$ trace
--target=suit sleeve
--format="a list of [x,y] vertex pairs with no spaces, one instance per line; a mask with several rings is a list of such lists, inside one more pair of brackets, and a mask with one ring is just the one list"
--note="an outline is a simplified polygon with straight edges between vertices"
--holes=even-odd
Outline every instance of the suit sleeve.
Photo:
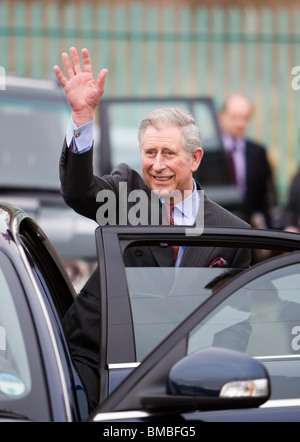
[[[97,212],[100,206],[106,203],[101,197],[101,202],[96,200],[98,193],[102,190],[111,191],[115,197],[116,207],[116,213],[110,214],[114,216],[111,224],[116,224],[115,220],[119,218],[118,207],[119,198],[124,196],[127,200],[129,192],[134,189],[141,189],[149,191],[139,174],[124,163],[118,165],[109,175],[99,176],[94,175],[93,168],[93,147],[87,151],[81,154],[73,153],[67,146],[65,141],[61,155],[60,168],[61,194],[66,203],[79,214],[97,221]],[[120,191],[120,183],[124,184]],[[110,223],[108,219],[106,223]]]
[[96,220],[96,205],[97,181],[93,174],[93,153],[92,149],[79,155],[70,151],[67,147],[66,142],[64,142],[63,150],[61,155],[60,168],[61,194],[65,202],[78,213],[94,220]]
[[66,204],[80,214],[96,221],[97,211],[100,205],[97,201],[97,195],[100,190],[111,190],[116,194],[118,190],[116,184],[118,180],[118,174],[99,177],[93,174],[93,147],[87,151],[81,154],[73,153],[67,146],[65,140],[63,147],[60,163],[61,194]]

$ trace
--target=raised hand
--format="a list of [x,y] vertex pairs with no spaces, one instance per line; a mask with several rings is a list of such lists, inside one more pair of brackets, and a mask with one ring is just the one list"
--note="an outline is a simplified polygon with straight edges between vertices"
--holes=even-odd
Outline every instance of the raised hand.
[[95,115],[95,111],[104,91],[105,78],[107,73],[107,69],[103,69],[100,71],[96,81],[94,81],[89,53],[87,49],[82,49],[82,70],[79,56],[76,48],[72,47],[70,50],[70,56],[66,53],[62,53],[62,60],[67,78],[65,77],[60,68],[56,64],[53,68],[58,80],[64,89],[69,103],[72,110],[72,117],[77,126],[80,126],[93,119]]

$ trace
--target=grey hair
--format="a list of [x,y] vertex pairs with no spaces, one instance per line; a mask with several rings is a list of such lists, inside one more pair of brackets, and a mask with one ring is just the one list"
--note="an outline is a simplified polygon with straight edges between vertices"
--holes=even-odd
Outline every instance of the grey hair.
[[162,108],[154,110],[143,119],[140,124],[138,130],[138,135],[139,147],[141,150],[144,134],[147,127],[152,126],[158,128],[162,125],[175,126],[183,129],[182,133],[183,133],[182,141],[184,149],[191,155],[198,149],[202,147],[201,133],[195,122],[194,117],[187,111],[182,109],[169,107],[170,108]]

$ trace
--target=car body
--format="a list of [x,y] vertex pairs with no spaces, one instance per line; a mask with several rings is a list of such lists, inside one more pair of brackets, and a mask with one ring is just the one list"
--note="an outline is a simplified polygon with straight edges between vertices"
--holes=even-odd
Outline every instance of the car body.
[[96,259],[96,252],[94,240],[94,231],[96,227],[96,223],[80,216],[66,206],[60,194],[59,162],[62,146],[70,116],[70,109],[63,90],[56,81],[48,79],[43,80],[27,78],[6,76],[6,89],[0,91],[0,127],[2,138],[0,169],[0,200],[12,203],[22,208],[36,220],[47,233],[64,262],[66,267],[73,276],[74,287],[81,287],[94,268]]
[[[61,321],[76,297],[76,293],[59,256],[44,232],[32,218],[13,205],[0,204],[0,282],[1,286],[0,335],[0,420],[125,422],[130,421],[158,422],[167,421],[179,424],[199,421],[238,420],[300,420],[300,388],[299,377],[300,349],[299,298],[300,236],[292,233],[251,229],[228,229],[208,228],[200,235],[188,235],[182,227],[139,227],[109,226],[96,228],[96,240],[99,259],[101,316],[101,337],[99,345],[101,382],[98,407],[90,414],[84,388],[74,366]],[[127,250],[146,247],[168,247],[174,243],[201,248],[216,246],[253,248],[253,265],[249,269],[209,268],[127,268],[122,257]],[[269,320],[271,329],[266,331],[275,339],[266,338],[253,328],[249,334],[249,325],[254,326],[251,300],[279,293],[288,316]],[[237,382],[229,395],[220,394],[224,384],[232,390],[232,382]],[[274,309],[264,300],[261,312],[271,313]],[[280,336],[287,335],[289,341],[280,343]],[[254,334],[250,351],[246,347]],[[266,321],[258,321],[258,326],[264,326]],[[159,282],[166,284],[159,289]]]

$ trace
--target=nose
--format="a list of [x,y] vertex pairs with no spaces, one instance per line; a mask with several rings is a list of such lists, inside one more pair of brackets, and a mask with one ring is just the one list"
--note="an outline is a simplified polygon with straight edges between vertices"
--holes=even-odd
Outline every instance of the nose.
[[155,171],[158,172],[164,169],[165,168],[164,159],[160,152],[156,154],[158,155],[156,155],[152,166]]

